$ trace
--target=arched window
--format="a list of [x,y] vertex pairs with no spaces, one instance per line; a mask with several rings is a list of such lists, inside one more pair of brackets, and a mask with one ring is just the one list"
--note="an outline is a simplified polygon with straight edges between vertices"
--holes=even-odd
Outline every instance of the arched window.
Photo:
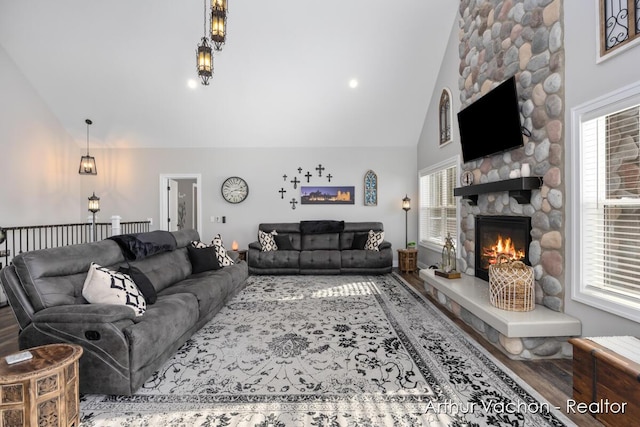
[[452,137],[451,132],[451,125],[452,121],[451,116],[451,93],[446,87],[442,92],[439,104],[439,145],[442,146],[450,142]]

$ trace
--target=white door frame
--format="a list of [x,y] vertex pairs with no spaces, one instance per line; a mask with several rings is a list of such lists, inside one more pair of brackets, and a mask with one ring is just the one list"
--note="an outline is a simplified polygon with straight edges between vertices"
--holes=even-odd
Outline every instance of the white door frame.
[[[159,181],[159,196],[160,204],[159,208],[160,214],[159,216],[160,220],[158,228],[165,231],[167,223],[167,211],[168,201],[167,188],[169,179],[195,179],[198,190],[202,190],[202,178],[201,174],[168,173],[160,174]],[[197,191],[197,224],[196,229],[201,236],[202,234],[202,191]]]

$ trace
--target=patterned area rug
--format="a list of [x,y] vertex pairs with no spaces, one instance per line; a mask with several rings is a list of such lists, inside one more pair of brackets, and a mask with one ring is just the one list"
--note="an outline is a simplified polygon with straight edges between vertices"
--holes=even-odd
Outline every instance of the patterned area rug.
[[81,401],[81,425],[86,426],[333,426],[562,426],[571,422],[485,351],[396,274],[382,276],[249,276],[247,288],[234,298],[217,316],[189,341],[133,396],[85,395]]

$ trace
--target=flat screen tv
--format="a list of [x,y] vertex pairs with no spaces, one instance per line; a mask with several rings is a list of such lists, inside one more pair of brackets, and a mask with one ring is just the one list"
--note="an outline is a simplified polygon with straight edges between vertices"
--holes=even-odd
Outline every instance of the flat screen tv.
[[520,112],[516,87],[515,77],[511,77],[474,102],[458,113],[458,119],[463,159],[464,163],[487,156],[523,146],[522,127],[520,120]]

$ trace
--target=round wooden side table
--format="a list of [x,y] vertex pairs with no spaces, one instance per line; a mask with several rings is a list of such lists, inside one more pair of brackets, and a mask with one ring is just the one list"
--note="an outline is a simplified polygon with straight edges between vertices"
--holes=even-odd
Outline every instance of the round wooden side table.
[[0,426],[37,426],[41,427],[58,426],[79,426],[79,398],[78,361],[83,351],[81,346],[70,344],[51,344],[29,349],[33,356],[30,360],[8,365],[4,357],[0,357]]
[[417,259],[418,249],[398,249],[398,264],[400,272],[414,272],[417,268]]

